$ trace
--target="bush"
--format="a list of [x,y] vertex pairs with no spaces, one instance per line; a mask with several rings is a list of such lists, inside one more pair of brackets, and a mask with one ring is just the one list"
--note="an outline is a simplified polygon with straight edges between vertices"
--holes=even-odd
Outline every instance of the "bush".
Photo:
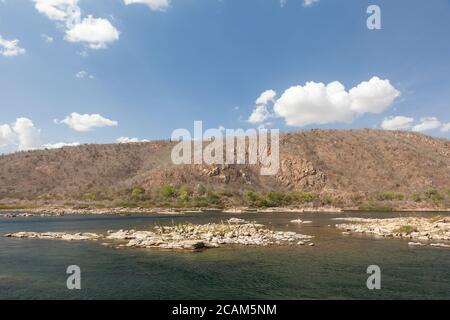
[[417,232],[417,228],[409,225],[406,225],[399,228],[393,231],[394,233],[405,234],[409,235],[410,234],[413,232]]
[[262,207],[267,206],[267,202],[264,198],[263,196],[262,196],[258,193],[254,191],[249,190],[244,192],[244,196],[245,200],[248,204],[248,205],[256,207]]
[[394,192],[380,192],[376,194],[375,195],[375,199],[379,201],[389,201],[398,200],[402,200],[404,199],[404,195],[400,193]]
[[189,199],[190,197],[188,192],[186,191],[181,191],[179,196],[180,200],[185,201],[189,201]]
[[292,195],[296,203],[301,204],[312,202],[316,199],[315,198],[313,194],[305,192],[293,192]]
[[267,197],[268,206],[269,205],[275,207],[279,207],[290,203],[291,201],[290,196],[287,194],[279,192],[269,192],[266,197]]
[[437,191],[438,190],[432,189],[428,189],[430,190],[425,191],[424,195],[425,199],[433,201],[440,201],[444,200],[444,196]]
[[174,187],[175,186],[169,185],[163,185],[160,190],[163,197],[166,198],[172,198],[176,195],[176,191]]
[[141,201],[145,200],[145,190],[139,187],[136,187],[132,189],[131,194],[131,198],[136,201]]
[[207,202],[210,204],[216,205],[220,205],[221,203],[221,198],[217,193],[212,191],[208,191],[206,197]]
[[83,196],[84,199],[88,201],[96,201],[97,198],[95,194],[89,193],[85,193]]

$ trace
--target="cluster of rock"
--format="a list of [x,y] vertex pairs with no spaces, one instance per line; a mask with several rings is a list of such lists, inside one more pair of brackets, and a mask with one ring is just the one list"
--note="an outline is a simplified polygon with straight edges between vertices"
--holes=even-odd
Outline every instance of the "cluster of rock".
[[126,240],[129,242],[124,246],[131,247],[153,248],[156,247],[170,249],[188,249],[211,248],[219,247],[221,245],[243,245],[258,246],[281,245],[292,244],[303,245],[310,242],[313,237],[293,232],[274,231],[264,228],[263,225],[252,222],[248,222],[241,219],[233,218],[226,223],[211,223],[200,225],[185,224],[170,226],[156,226],[153,231],[120,230],[116,232],[110,232],[106,238],[113,240]]
[[263,225],[236,218],[232,218],[225,223],[211,223],[200,225],[186,224],[182,224],[170,226],[155,226],[153,231],[142,231],[130,230],[108,231],[106,235],[93,233],[78,233],[74,234],[57,232],[47,232],[43,233],[33,232],[21,232],[5,235],[6,237],[21,238],[48,239],[73,240],[95,240],[102,239],[111,241],[113,243],[119,241],[119,246],[124,247],[154,248],[173,249],[182,249],[193,250],[205,248],[214,248],[225,245],[267,246],[272,245],[315,245],[311,242],[312,236],[305,235],[294,232],[273,231],[265,228]]
[[410,242],[409,245],[414,246],[429,245],[435,247],[450,247],[450,243],[432,243],[429,241],[450,241],[450,217],[436,217],[432,218],[416,217],[404,217],[380,219],[352,218],[336,218],[332,220],[346,221],[350,223],[336,224],[336,227],[342,230],[344,235],[350,235],[353,233],[362,233],[391,238],[405,238],[423,242]]
[[99,234],[91,233],[77,233],[73,234],[60,232],[45,232],[41,233],[37,232],[16,232],[18,233],[6,234],[5,237],[18,238],[46,239],[58,239],[71,241],[74,240],[97,240],[103,238],[103,235]]

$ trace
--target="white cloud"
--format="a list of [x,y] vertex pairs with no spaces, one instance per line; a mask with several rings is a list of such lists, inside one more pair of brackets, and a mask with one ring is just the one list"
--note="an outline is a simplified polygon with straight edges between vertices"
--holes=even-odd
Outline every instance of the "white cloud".
[[125,5],[136,4],[143,4],[148,6],[151,10],[158,11],[166,11],[170,6],[170,0],[124,0]]
[[252,123],[253,124],[261,123],[267,120],[272,116],[265,105],[260,105],[256,107],[250,116],[248,120],[248,122]]
[[319,2],[319,0],[304,0],[303,2],[303,6],[306,7],[312,6],[315,3]]
[[47,149],[57,149],[65,147],[69,147],[78,146],[81,144],[78,142],[68,143],[62,142],[58,142],[60,143],[49,144],[45,144],[41,147]]
[[118,126],[118,122],[105,118],[98,114],[81,114],[74,112],[58,123],[63,123],[67,125],[71,128],[75,130],[80,132],[84,132],[89,131],[95,128],[98,128],[110,126]]
[[358,113],[381,113],[387,109],[393,102],[396,98],[400,96],[400,92],[391,85],[389,80],[382,80],[377,77],[373,77],[368,81],[363,81],[356,87],[350,89],[349,94],[352,101],[351,106],[352,110]]
[[6,56],[7,57],[11,57],[25,54],[26,50],[20,47],[19,46],[19,40],[16,39],[12,40],[8,40],[4,39],[0,34],[0,55]]
[[108,44],[118,40],[120,34],[118,30],[111,24],[109,20],[102,18],[95,18],[90,14],[81,21],[81,10],[78,4],[79,0],[34,0],[37,11],[47,16],[50,20],[57,21],[59,26],[65,28],[65,40],[70,42],[86,44],[89,48],[96,49],[106,48]]
[[70,42],[80,42],[85,43],[92,49],[99,49],[106,48],[108,44],[117,41],[119,38],[119,32],[107,19],[99,18],[95,18],[91,15],[89,15],[80,23],[76,24],[71,28],[66,31],[65,39]]
[[18,142],[18,150],[21,151],[36,149],[40,146],[40,130],[36,129],[33,123],[30,119],[21,117],[17,119],[13,126],[12,125],[13,130],[17,136]]
[[150,140],[144,140],[146,139],[141,140],[137,138],[121,137],[120,137],[116,139],[117,144],[118,143],[134,143],[143,142],[147,142]]
[[59,21],[67,21],[75,11],[79,11],[78,0],[33,0],[35,3],[35,7],[37,11],[47,16],[50,20]]
[[0,147],[11,147],[20,151],[24,151],[39,148],[40,144],[40,131],[36,128],[31,120],[27,118],[21,117],[22,118],[17,118],[15,122],[10,125],[8,124],[0,125]]
[[[259,106],[258,105],[248,120],[253,123],[259,123],[266,120],[270,117],[283,117],[288,126],[303,126],[313,124],[346,123],[352,122],[354,118],[365,113],[381,113],[390,107],[394,101],[401,93],[393,87],[388,80],[382,80],[374,76],[371,80],[363,82],[348,91],[346,91],[344,86],[339,82],[335,81],[328,84],[312,82],[307,82],[304,86],[299,85],[291,87],[284,91],[281,97],[275,101],[273,114],[266,108]],[[274,98],[274,91],[267,90],[257,99],[263,101],[267,102]]]
[[54,38],[46,34],[43,34],[41,35],[45,42],[48,43],[52,43],[54,40]]
[[94,79],[94,76],[85,71],[82,71],[78,72],[75,76],[76,78],[83,79],[87,78],[88,79]]
[[303,86],[295,86],[288,89],[282,95],[276,102],[274,108],[276,115],[284,118],[288,126],[302,126],[310,124],[323,124],[337,122],[343,122],[348,123],[352,121],[354,116],[354,111],[351,110],[351,101],[348,92],[346,92],[344,86],[336,81],[326,85],[322,83],[308,82]]
[[450,123],[446,123],[442,125],[441,130],[443,132],[450,132]]
[[4,147],[9,145],[13,143],[14,139],[14,133],[11,128],[8,124],[4,124],[6,125],[0,125],[0,147]]
[[412,130],[417,132],[421,132],[438,128],[441,126],[441,122],[435,117],[426,117],[420,119],[421,123],[418,124],[413,127]]
[[381,125],[382,129],[389,130],[407,130],[412,128],[414,120],[414,118],[402,116],[396,116],[394,117],[389,117],[384,119]]
[[256,101],[255,103],[258,105],[266,105],[271,101],[273,102],[276,95],[276,93],[275,91],[270,89],[271,90],[268,90],[264,91]]

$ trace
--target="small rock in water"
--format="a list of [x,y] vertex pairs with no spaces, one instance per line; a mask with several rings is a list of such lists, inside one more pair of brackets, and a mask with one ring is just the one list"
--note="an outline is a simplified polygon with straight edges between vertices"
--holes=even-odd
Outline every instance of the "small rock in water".
[[418,242],[408,242],[408,245],[411,246],[425,246],[425,244]]
[[442,243],[434,243],[430,244],[430,246],[437,247],[446,248],[450,248],[450,245]]
[[235,218],[231,218],[226,221],[230,223],[242,224],[247,223],[247,221],[243,219]]

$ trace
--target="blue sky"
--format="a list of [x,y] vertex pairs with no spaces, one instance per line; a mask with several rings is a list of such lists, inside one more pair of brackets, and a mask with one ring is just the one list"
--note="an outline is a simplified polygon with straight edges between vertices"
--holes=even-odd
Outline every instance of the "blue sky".
[[[0,0],[0,153],[55,143],[110,143],[121,137],[145,139],[167,139],[176,128],[192,129],[194,120],[202,120],[206,128],[246,128],[264,126],[284,131],[314,128],[395,128],[418,131],[435,136],[450,138],[450,1],[376,0],[321,0],[305,6],[304,0],[287,0],[283,6],[279,0],[137,0],[127,5],[124,0],[49,0],[18,0]],[[55,15],[50,4],[67,1],[80,10],[80,18],[69,26],[66,18]],[[366,26],[367,8],[372,3],[381,8],[381,30],[369,30]],[[270,89],[277,93],[264,101],[255,102],[262,93]],[[344,87],[329,85],[336,80]]]

